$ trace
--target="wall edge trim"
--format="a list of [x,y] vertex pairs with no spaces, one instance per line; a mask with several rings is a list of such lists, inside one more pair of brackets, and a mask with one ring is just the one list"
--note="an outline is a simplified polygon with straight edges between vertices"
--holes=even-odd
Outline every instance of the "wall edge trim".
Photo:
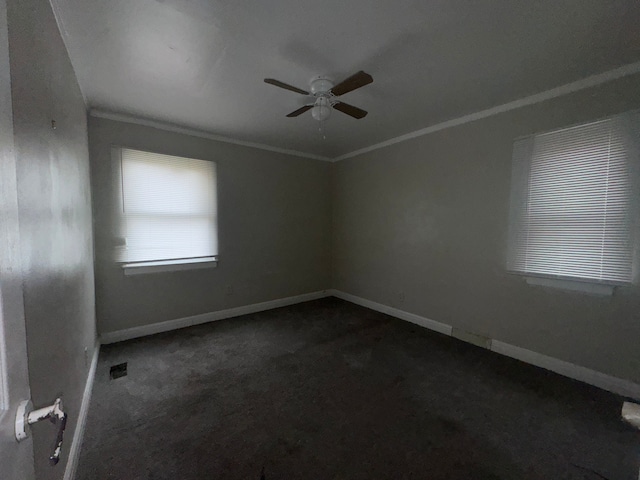
[[89,115],[93,117],[134,124],[187,135],[231,144],[288,155],[322,161],[331,162],[331,158],[290,149],[282,148],[254,142],[240,140],[199,130],[167,123],[160,121],[150,120],[127,114],[117,113],[94,108],[90,108]]
[[102,344],[109,344],[155,334],[215,321],[273,309],[305,302],[331,296],[326,289],[294,296],[286,297],[263,302],[185,317],[131,328],[104,333],[100,335],[100,340]]
[[452,330],[452,326],[439,322],[389,306],[356,296],[339,290],[331,289],[329,291],[331,295],[358,305],[401,319],[451,337]]
[[602,73],[583,78],[579,80],[550,89],[503,104],[436,124],[405,134],[335,157],[333,163],[399,143],[452,127],[458,126],[526,106],[532,105],[582,90],[593,87],[634,74],[640,73],[640,62],[634,62]]
[[63,45],[64,45],[65,51],[73,72],[75,81],[83,100],[85,106],[85,110],[87,110],[88,102],[87,96],[78,79],[78,76],[76,72],[76,68],[72,60],[68,46],[69,36],[68,31],[63,21],[63,17],[60,13],[59,0],[49,0],[49,1]]
[[97,341],[95,346],[90,368],[88,373],[79,413],[73,437],[69,451],[69,454],[63,478],[63,480],[74,480],[78,466],[89,409],[93,388],[98,361],[101,342]]
[[[490,345],[490,350],[496,353],[519,360],[525,363],[533,365],[608,391],[622,396],[640,400],[640,385],[631,381],[610,375],[578,365],[504,342],[491,338]],[[443,334],[451,336],[452,326],[382,304],[334,289],[327,291],[333,296],[370,309],[416,324]]]
[[569,378],[583,382],[622,396],[640,400],[640,385],[628,380],[613,376],[575,364],[494,339],[492,342],[491,350],[495,352],[559,374]]

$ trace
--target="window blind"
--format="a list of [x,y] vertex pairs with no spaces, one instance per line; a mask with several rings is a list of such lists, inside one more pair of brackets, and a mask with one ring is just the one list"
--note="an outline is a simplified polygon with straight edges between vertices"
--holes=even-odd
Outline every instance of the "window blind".
[[122,148],[120,152],[121,168],[120,189],[121,193],[120,232],[123,239],[116,248],[116,261],[127,263],[190,259],[217,256],[216,166],[214,162],[158,154]]
[[632,141],[634,118],[630,115],[622,115],[603,120],[517,140],[514,145],[510,233],[508,267],[511,271],[529,274],[617,284],[630,282],[632,278],[632,181],[632,163],[636,155]]

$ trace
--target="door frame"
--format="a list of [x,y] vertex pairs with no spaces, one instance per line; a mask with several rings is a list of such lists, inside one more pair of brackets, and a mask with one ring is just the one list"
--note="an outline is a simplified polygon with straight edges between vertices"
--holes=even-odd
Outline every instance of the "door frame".
[[19,443],[15,437],[15,420],[16,410],[19,402],[30,398],[23,292],[22,270],[21,266],[16,164],[16,155],[14,147],[13,118],[11,95],[11,83],[6,0],[0,0],[0,212],[1,216],[0,223],[0,477],[4,480],[34,480],[33,444],[30,437]]

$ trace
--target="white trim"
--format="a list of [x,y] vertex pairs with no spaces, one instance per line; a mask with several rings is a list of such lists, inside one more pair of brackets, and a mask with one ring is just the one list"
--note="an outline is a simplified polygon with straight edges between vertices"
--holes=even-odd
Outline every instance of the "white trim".
[[378,303],[337,290],[333,289],[329,291],[331,295],[350,302],[388,315],[396,317],[440,333],[451,336],[452,331],[452,327],[448,325],[411,313]]
[[[561,360],[493,339],[487,339],[492,351],[559,374],[632,399],[640,400],[640,385],[630,381],[609,375]],[[446,335],[451,335],[452,327],[442,323],[359,297],[335,289],[327,291],[333,296],[413,323]]]
[[275,147],[259,143],[239,140],[194,129],[179,126],[163,122],[145,119],[125,114],[109,112],[97,109],[91,109],[89,115],[94,117],[134,124],[192,136],[237,145],[289,155],[317,160],[332,162],[331,158],[284,148]]
[[77,468],[85,430],[95,376],[101,343],[97,342],[95,346],[91,364],[87,377],[81,405],[71,445],[69,450],[69,454],[64,474],[63,480],[74,480]]
[[562,375],[603,389],[629,398],[640,399],[640,385],[633,382],[615,377],[568,362],[519,347],[497,340],[493,340],[491,350],[495,352],[539,367]]
[[337,162],[408,140],[449,128],[461,125],[526,106],[532,105],[565,95],[596,86],[631,75],[640,73],[640,62],[635,62],[615,69],[591,76],[532,95],[510,102],[433,125],[405,134],[332,158],[319,155],[252,142],[244,141],[159,121],[149,120],[126,114],[111,112],[93,108],[89,111],[89,115],[94,117],[146,126],[207,139],[290,155],[324,161]]
[[243,306],[176,319],[111,332],[101,333],[100,338],[102,344],[108,344],[168,331],[234,317],[291,305],[330,296],[327,290],[323,290],[314,292]]
[[3,318],[4,314],[2,302],[2,292],[0,292],[0,417],[3,411],[9,410],[10,404],[8,382],[8,367],[7,350],[5,334],[5,330],[6,326]]
[[531,276],[525,274],[525,280],[528,285],[535,286],[546,287],[569,291],[574,291],[599,296],[612,296],[615,289],[615,285],[600,283],[591,283],[583,281],[571,280],[566,279]]
[[71,57],[68,46],[69,34],[64,22],[63,17],[60,13],[60,8],[58,4],[58,0],[50,0],[50,3],[56,24],[65,49],[66,54],[72,69],[76,85],[81,94],[86,109],[89,104],[87,97],[78,79],[78,75],[76,73],[76,69]]
[[143,262],[139,262],[123,264],[122,267],[125,276],[131,276],[156,273],[176,271],[215,268],[218,262],[217,257],[206,257],[206,258],[163,261]]
[[526,97],[497,106],[437,124],[418,130],[360,149],[338,156],[333,161],[335,162],[350,158],[408,140],[449,128],[457,126],[488,117],[538,103],[599,85],[634,74],[640,73],[640,62],[634,62],[609,71],[598,74]]

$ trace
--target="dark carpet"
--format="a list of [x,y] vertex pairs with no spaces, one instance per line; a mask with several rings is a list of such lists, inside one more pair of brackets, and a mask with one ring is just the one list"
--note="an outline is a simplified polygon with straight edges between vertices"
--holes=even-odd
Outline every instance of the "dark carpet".
[[[640,437],[620,420],[621,397],[335,298],[329,298],[106,346],[101,350],[77,480],[114,479],[226,479],[259,480],[263,467],[266,480],[303,479],[507,479],[522,480],[577,479],[637,480]],[[128,361],[128,375],[110,380],[110,366]]]

